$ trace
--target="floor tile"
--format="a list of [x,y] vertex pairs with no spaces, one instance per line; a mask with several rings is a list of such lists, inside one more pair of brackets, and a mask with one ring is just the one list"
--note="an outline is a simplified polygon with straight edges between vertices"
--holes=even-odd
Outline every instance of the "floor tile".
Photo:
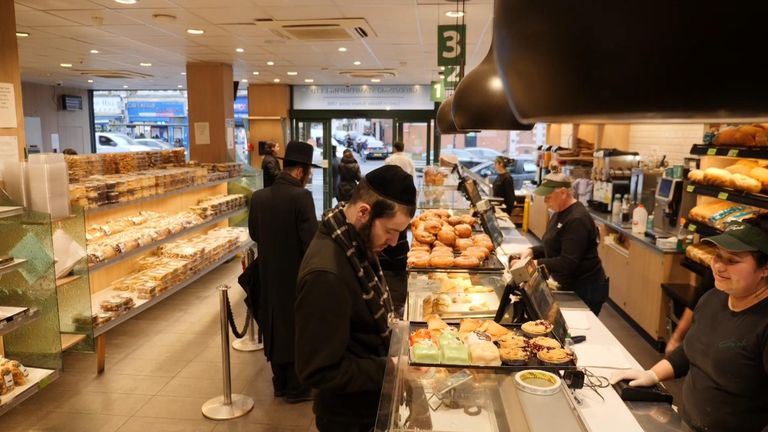
[[306,432],[306,427],[285,426],[270,424],[258,424],[242,422],[237,420],[222,422],[215,427],[213,431],[216,432]]
[[212,397],[196,397],[154,396],[151,400],[144,405],[136,414],[135,416],[174,419],[182,419],[199,420],[204,418],[202,414],[202,405]]
[[84,413],[93,413],[124,416],[129,416],[133,415],[150,400],[152,396],[131,394],[112,393],[82,392],[71,397],[55,409],[59,411]]
[[170,377],[174,376],[185,367],[186,363],[180,362],[178,358],[166,358],[144,359],[126,357],[116,365],[110,369],[113,373],[127,375],[150,376]]
[[6,414],[0,416],[0,431],[7,432],[24,432],[28,431],[50,413],[50,411],[42,407],[34,401],[34,397],[24,402]]
[[134,417],[129,419],[117,432],[212,432],[217,425],[214,421],[205,419],[197,420],[171,419],[141,417]]
[[[211,398],[223,394],[223,383],[222,379],[209,379],[195,378],[175,377],[168,382],[157,394],[161,396],[195,397],[206,398]],[[240,389],[235,387],[235,383],[233,381],[233,392],[239,392]],[[246,386],[240,385],[241,388]]]
[[169,377],[150,377],[130,375],[121,375],[108,371],[89,382],[90,383],[82,389],[89,392],[106,393],[120,393],[142,395],[155,395],[172,379]]
[[113,432],[118,430],[129,418],[125,416],[117,416],[101,414],[85,413],[54,412],[44,418],[37,424],[28,431],[33,432],[82,432],[86,431],[91,432]]
[[274,399],[267,401],[256,401],[253,410],[246,415],[242,417],[242,422],[249,423],[266,424],[280,426],[287,426],[300,427],[305,430],[313,420],[314,416],[312,410],[312,402],[307,402],[296,404],[289,404],[280,399]]

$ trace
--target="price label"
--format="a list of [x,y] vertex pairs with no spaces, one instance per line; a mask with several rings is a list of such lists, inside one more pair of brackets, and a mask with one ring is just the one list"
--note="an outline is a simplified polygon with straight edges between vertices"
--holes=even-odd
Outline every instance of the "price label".
[[707,150],[707,155],[716,155],[717,149],[715,148],[711,148]]
[[723,200],[727,200],[728,198],[728,193],[726,192],[720,192],[719,194],[718,192],[717,198]]
[[689,224],[688,226],[688,230],[692,232],[696,232],[697,228],[698,227],[694,224]]
[[737,149],[732,149],[727,152],[727,156],[730,157],[737,157],[739,153],[739,150]]
[[693,185],[688,185],[687,188],[687,192],[691,192],[690,193],[694,192],[695,188],[695,186]]

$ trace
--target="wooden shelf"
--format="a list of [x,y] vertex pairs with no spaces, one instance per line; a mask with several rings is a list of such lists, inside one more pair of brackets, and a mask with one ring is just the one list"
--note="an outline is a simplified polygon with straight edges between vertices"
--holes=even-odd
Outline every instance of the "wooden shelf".
[[156,248],[164,244],[178,239],[190,233],[203,228],[211,226],[246,211],[247,207],[242,208],[222,214],[200,224],[192,226],[158,241],[147,244],[138,248],[118,255],[113,258],[89,265],[89,271],[95,271],[110,266],[131,257]]
[[14,261],[10,263],[0,266],[0,275],[11,272],[22,266],[28,260],[24,259],[14,259]]
[[26,368],[29,372],[28,380],[27,384],[15,388],[14,391],[0,397],[0,416],[9,411],[54,381],[59,378],[59,372],[55,370],[31,368]]
[[[155,297],[147,300],[135,299],[135,307],[98,327],[94,327],[94,337],[100,336],[108,331],[151,307],[202,277],[209,272],[232,258],[243,250],[254,245],[253,241],[249,239],[239,245],[230,252],[226,254],[212,264],[186,280],[164,291]],[[109,289],[105,289],[92,295],[92,311],[99,311],[101,301],[106,300],[117,294],[125,294],[125,291],[117,291]]]
[[745,158],[768,159],[768,147],[751,147],[729,146],[719,146],[699,144],[694,144],[691,149],[690,153],[693,155],[708,156],[715,156],[734,157]]
[[106,211],[135,205],[151,201],[168,198],[175,195],[186,193],[192,191],[204,189],[234,181],[243,176],[239,176],[226,179],[219,180],[206,183],[173,190],[168,192],[134,200],[127,201],[90,208],[86,208],[85,211],[86,216],[92,215]]
[[708,185],[701,185],[691,183],[685,189],[687,192],[699,195],[706,196],[728,201],[766,209],[768,206],[768,195],[746,192],[728,188],[717,187]]
[[62,351],[67,351],[82,341],[86,339],[86,335],[82,334],[62,333],[61,336],[61,341]]
[[35,308],[31,309],[28,309],[20,313],[15,314],[1,320],[0,321],[0,336],[7,334],[37,319],[40,315],[40,311]]
[[0,206],[0,218],[12,217],[13,216],[19,215],[23,213],[23,207],[15,206]]

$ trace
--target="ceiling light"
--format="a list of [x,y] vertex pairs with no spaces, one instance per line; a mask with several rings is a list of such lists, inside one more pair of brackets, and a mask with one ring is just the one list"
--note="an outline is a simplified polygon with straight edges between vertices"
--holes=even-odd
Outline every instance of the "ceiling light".
[[447,16],[453,18],[457,18],[462,17],[464,16],[464,12],[460,11],[448,11],[444,14]]
[[381,80],[376,78],[374,78],[370,80],[371,82],[376,83],[381,82]]
[[235,51],[239,53],[243,53],[245,50],[242,48],[236,48]]
[[313,83],[314,81],[314,79],[304,79],[304,82],[307,83]]
[[129,87],[126,85],[121,86],[125,89],[126,89]]
[[272,61],[268,61],[265,63],[269,66],[273,66],[275,63]]
[[201,35],[205,33],[206,32],[202,29],[195,29],[190,28],[185,31],[189,34],[196,35]]
[[361,62],[360,61],[356,61],[352,63],[355,65],[361,65]]
[[113,0],[117,3],[130,5],[135,4],[139,1],[137,0]]
[[187,75],[187,74],[188,73],[184,72],[179,73],[184,76]]
[[25,32],[17,31],[16,34],[17,37],[28,37],[30,34],[27,32]]
[[72,64],[68,63],[60,63],[60,66],[66,68],[71,68],[72,66]]
[[298,72],[290,71],[286,73],[290,76],[294,76],[298,75]]
[[177,88],[183,88],[183,85],[177,85]]
[[346,52],[347,50],[347,48],[343,47],[339,47],[338,50],[340,52]]
[[94,49],[93,49],[89,51],[91,52],[89,53],[94,54],[99,54],[99,51]]
[[445,70],[445,66],[440,66],[440,70],[443,71]]
[[91,79],[90,79],[86,81],[89,83],[93,83],[95,81]]
[[244,79],[246,78],[242,79],[241,78],[241,82],[247,83],[248,81],[248,79]]
[[143,62],[139,64],[141,65],[139,66],[146,67],[151,67],[153,63]]
[[273,82],[278,83],[280,82],[280,79],[279,78],[275,78],[274,80],[273,78]]
[[252,75],[257,76],[260,74],[258,71],[254,71],[253,70]]

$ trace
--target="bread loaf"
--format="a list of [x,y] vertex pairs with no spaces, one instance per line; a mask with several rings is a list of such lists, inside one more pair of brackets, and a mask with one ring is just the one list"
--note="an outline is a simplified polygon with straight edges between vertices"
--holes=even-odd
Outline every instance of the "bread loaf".
[[704,182],[710,185],[724,187],[733,187],[732,174],[728,171],[724,169],[716,168],[712,167],[708,168],[704,171]]
[[752,169],[749,174],[750,177],[760,182],[762,189],[768,190],[768,168],[758,167]]
[[733,174],[732,177],[733,187],[736,189],[746,191],[746,192],[757,193],[762,189],[762,185],[760,181],[748,176],[740,174]]
[[694,169],[689,172],[688,177],[689,180],[695,183],[703,184],[704,182],[704,170]]
[[705,243],[698,243],[691,245],[686,248],[686,256],[692,260],[701,264],[708,266],[710,266],[713,258],[716,251],[716,247]]
[[748,175],[753,168],[757,167],[756,163],[752,164],[746,163],[738,163],[727,167],[724,169],[730,172],[730,173],[735,174]]
[[768,145],[768,136],[765,129],[762,125],[749,125],[745,126],[726,127],[720,130],[715,137],[714,142],[715,145],[731,146],[763,146]]

